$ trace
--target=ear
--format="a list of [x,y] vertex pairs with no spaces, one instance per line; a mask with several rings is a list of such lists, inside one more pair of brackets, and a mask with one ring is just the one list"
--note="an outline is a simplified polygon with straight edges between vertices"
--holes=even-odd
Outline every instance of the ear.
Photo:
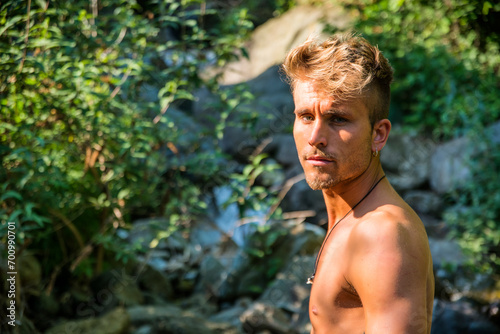
[[387,119],[383,119],[376,122],[373,127],[372,138],[372,152],[380,152],[385,145],[389,135],[391,128],[391,122]]

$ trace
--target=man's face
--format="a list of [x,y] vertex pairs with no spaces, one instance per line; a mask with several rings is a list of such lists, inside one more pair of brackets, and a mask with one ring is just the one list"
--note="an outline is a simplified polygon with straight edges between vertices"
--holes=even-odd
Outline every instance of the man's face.
[[372,129],[369,119],[369,111],[361,99],[355,99],[349,102],[338,103],[331,97],[320,89],[313,83],[309,81],[298,81],[295,86],[293,95],[295,106],[295,120],[293,133],[300,161],[304,170],[306,180],[312,189],[329,189],[342,182],[351,180],[362,174],[368,168],[371,158]]

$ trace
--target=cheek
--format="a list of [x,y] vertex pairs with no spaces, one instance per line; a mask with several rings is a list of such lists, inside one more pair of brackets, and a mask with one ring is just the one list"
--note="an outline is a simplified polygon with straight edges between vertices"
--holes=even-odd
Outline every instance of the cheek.
[[344,142],[348,144],[351,143],[354,137],[352,133],[346,130],[340,130],[338,133],[340,139]]

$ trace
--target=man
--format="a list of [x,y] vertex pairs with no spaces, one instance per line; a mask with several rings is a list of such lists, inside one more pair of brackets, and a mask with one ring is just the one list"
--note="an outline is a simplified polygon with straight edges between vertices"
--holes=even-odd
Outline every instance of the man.
[[293,132],[300,160],[310,187],[323,192],[328,215],[328,231],[317,258],[310,282],[312,286],[309,309],[313,333],[370,334],[430,334],[434,291],[432,262],[426,232],[420,219],[389,184],[380,163],[379,154],[386,142],[392,126],[388,118],[390,98],[390,86],[393,71],[388,62],[378,49],[359,36],[344,35],[333,37],[322,43],[310,39],[290,52],[282,66],[292,86],[296,114]]

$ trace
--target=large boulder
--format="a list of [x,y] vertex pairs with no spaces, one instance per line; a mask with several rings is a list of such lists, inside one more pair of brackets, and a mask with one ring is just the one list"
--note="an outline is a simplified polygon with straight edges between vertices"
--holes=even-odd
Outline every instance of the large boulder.
[[[437,146],[431,158],[430,165],[432,172],[430,175],[430,185],[433,191],[439,194],[444,194],[459,188],[466,183],[471,181],[472,175],[472,167],[471,162],[474,161],[474,155],[491,148],[486,145],[490,144],[497,148],[500,144],[500,122],[497,122],[486,128],[480,135],[483,136],[478,140],[473,136],[480,136],[476,133],[466,136],[460,137]],[[488,168],[488,166],[483,166],[483,168]]]
[[303,42],[311,35],[317,35],[321,34],[327,24],[336,27],[340,30],[345,30],[350,25],[351,19],[349,15],[341,6],[329,5],[325,7],[303,5],[295,7],[278,17],[270,20],[256,29],[255,30],[247,46],[249,58],[244,58],[237,62],[230,64],[225,70],[223,76],[223,84],[233,84],[243,82],[256,77],[272,66],[281,63],[289,50]]
[[401,191],[418,188],[427,182],[429,177],[429,161],[432,153],[435,147],[435,143],[431,140],[415,133],[407,133],[396,127],[391,133],[386,144],[381,153],[380,159],[389,180],[396,190]]
[[462,137],[440,145],[436,149],[430,161],[431,165],[430,185],[433,190],[440,194],[446,193],[465,183],[471,176],[470,165],[471,143],[467,137]]

